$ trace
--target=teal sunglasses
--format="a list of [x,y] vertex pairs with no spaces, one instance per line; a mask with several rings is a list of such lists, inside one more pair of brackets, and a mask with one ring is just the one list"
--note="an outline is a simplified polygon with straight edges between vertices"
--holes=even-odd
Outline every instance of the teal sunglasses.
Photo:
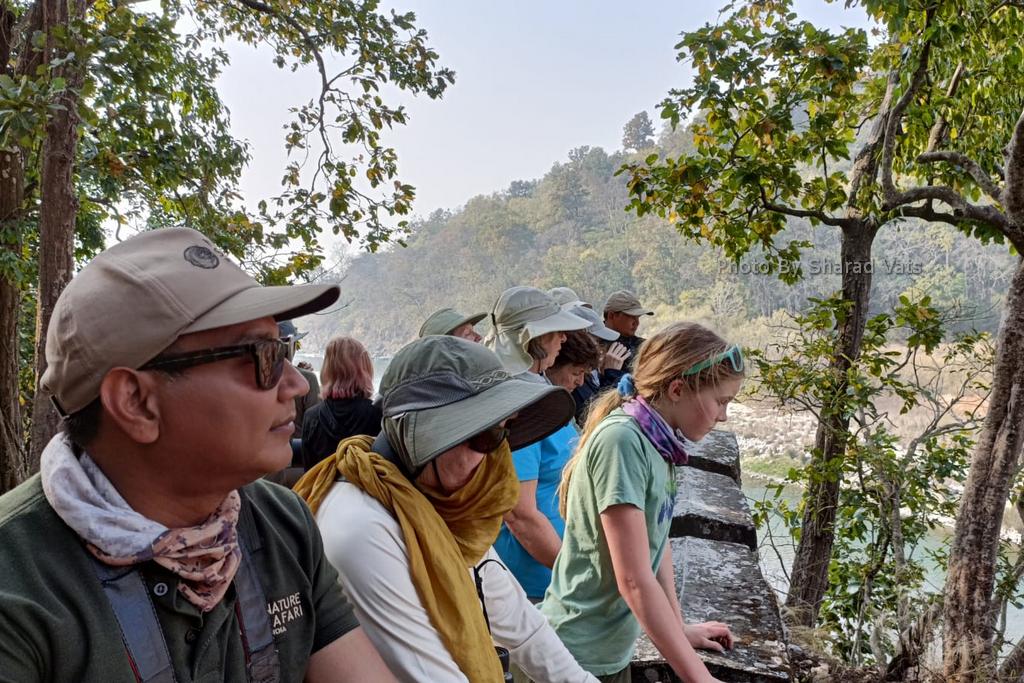
[[745,365],[741,349],[738,345],[733,345],[723,352],[710,357],[696,364],[682,373],[682,377],[695,375],[704,370],[727,360],[735,373],[743,373]]

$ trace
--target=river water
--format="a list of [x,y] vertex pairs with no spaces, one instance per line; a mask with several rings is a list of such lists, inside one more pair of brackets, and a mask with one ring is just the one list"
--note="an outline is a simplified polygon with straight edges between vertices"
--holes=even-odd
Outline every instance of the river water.
[[[759,528],[757,533],[759,544],[759,556],[763,574],[771,587],[775,589],[781,605],[789,585],[787,576],[794,556],[794,547],[781,521],[777,521],[769,529]],[[923,542],[915,551],[914,557],[918,559],[925,558],[925,590],[934,593],[942,592],[945,579],[945,568],[931,561],[928,553],[948,545],[952,535],[952,530],[944,527],[937,527],[928,533]],[[753,477],[745,476],[742,483],[742,488],[752,508],[754,502],[774,497],[776,488],[768,488],[763,480]],[[1024,609],[1009,605],[1007,612],[1006,640],[1014,642],[1024,637]],[[799,503],[801,490],[786,486],[780,496],[793,508]]]

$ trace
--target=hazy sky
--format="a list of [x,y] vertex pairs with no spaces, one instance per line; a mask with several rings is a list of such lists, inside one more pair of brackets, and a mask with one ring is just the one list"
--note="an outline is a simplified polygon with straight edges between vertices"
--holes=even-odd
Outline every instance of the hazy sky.
[[[620,148],[623,125],[638,111],[648,110],[660,131],[660,120],[654,107],[672,87],[686,86],[690,79],[689,69],[676,61],[673,47],[682,31],[692,30],[714,19],[723,1],[682,0],[626,3],[621,0],[518,0],[511,2],[452,0],[413,0],[393,3],[396,9],[414,11],[443,63],[456,71],[456,81],[441,101],[400,96],[408,109],[410,122],[384,139],[398,150],[401,179],[417,187],[416,214],[424,216],[437,208],[456,208],[473,196],[502,190],[514,179],[540,178],[555,161],[565,160],[570,149],[582,145],[600,146],[610,151]],[[289,119],[287,109],[313,96],[318,81],[312,71],[295,74],[272,66],[270,51],[235,45],[229,49],[233,62],[218,84],[231,113],[234,134],[251,142],[253,158],[242,185],[249,200],[276,194],[286,159],[281,126]],[[802,17],[830,27],[868,25],[863,11],[817,0],[796,1],[796,12]]]

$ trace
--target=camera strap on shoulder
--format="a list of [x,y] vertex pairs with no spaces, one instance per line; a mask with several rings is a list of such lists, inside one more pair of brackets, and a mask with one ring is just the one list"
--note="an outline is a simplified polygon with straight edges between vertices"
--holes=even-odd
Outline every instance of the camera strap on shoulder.
[[[507,572],[509,570],[501,562],[493,558],[489,558],[473,567],[474,578],[477,594],[480,602],[488,632],[492,634],[486,603],[484,598],[483,585],[483,579],[481,571],[483,567],[492,562],[500,567]],[[508,649],[499,645],[495,645],[495,650],[502,668],[503,674],[503,680],[507,682],[513,680],[510,670],[510,653]]]
[[486,603],[484,598],[483,585],[483,579],[481,571],[488,563],[494,563],[506,571],[508,571],[506,567],[500,562],[493,558],[488,558],[477,565],[473,567],[475,585],[477,593],[481,606],[489,634],[491,632],[491,628]]
[[[119,625],[129,662],[138,683],[177,683],[166,642],[152,601],[140,571],[135,566],[117,567],[107,565],[90,555],[96,575],[99,579]],[[246,660],[249,683],[277,683],[281,680],[279,659],[266,606],[266,599],[254,565],[245,533],[239,528],[239,540],[243,556],[234,580],[236,595],[235,609]],[[243,495],[242,516],[246,517],[248,500]]]

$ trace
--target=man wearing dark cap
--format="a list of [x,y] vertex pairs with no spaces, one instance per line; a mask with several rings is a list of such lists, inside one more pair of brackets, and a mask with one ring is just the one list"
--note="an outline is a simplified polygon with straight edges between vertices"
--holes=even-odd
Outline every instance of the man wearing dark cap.
[[[316,374],[308,363],[295,363],[295,368],[303,376],[310,388],[305,395],[296,399],[296,434],[301,434],[305,412],[312,408],[320,402],[320,392],[319,381]],[[278,327],[280,338],[290,345],[290,353],[292,357],[299,347],[300,341],[309,333],[299,332],[291,319],[278,322]]]
[[442,308],[429,316],[421,326],[418,336],[422,338],[431,335],[445,335],[463,338],[473,342],[480,342],[483,338],[475,331],[475,325],[486,317],[487,313],[480,313],[468,315],[451,308]]
[[180,227],[144,232],[101,253],[70,282],[56,304],[46,342],[47,369],[40,382],[64,419],[64,431],[53,438],[42,453],[40,473],[0,499],[0,682],[73,681],[77,683],[208,681],[254,682],[395,680],[361,629],[337,585],[337,573],[325,559],[321,540],[308,510],[293,493],[258,479],[289,464],[296,397],[309,388],[288,360],[288,345],[279,338],[276,321],[322,309],[338,299],[337,286],[263,287],[223,256],[198,232]]
[[636,335],[641,316],[648,316],[653,315],[653,311],[643,307],[635,294],[626,290],[619,290],[609,295],[604,308],[604,322],[607,327],[620,334],[619,342],[630,352],[631,358],[635,356],[644,339]]

